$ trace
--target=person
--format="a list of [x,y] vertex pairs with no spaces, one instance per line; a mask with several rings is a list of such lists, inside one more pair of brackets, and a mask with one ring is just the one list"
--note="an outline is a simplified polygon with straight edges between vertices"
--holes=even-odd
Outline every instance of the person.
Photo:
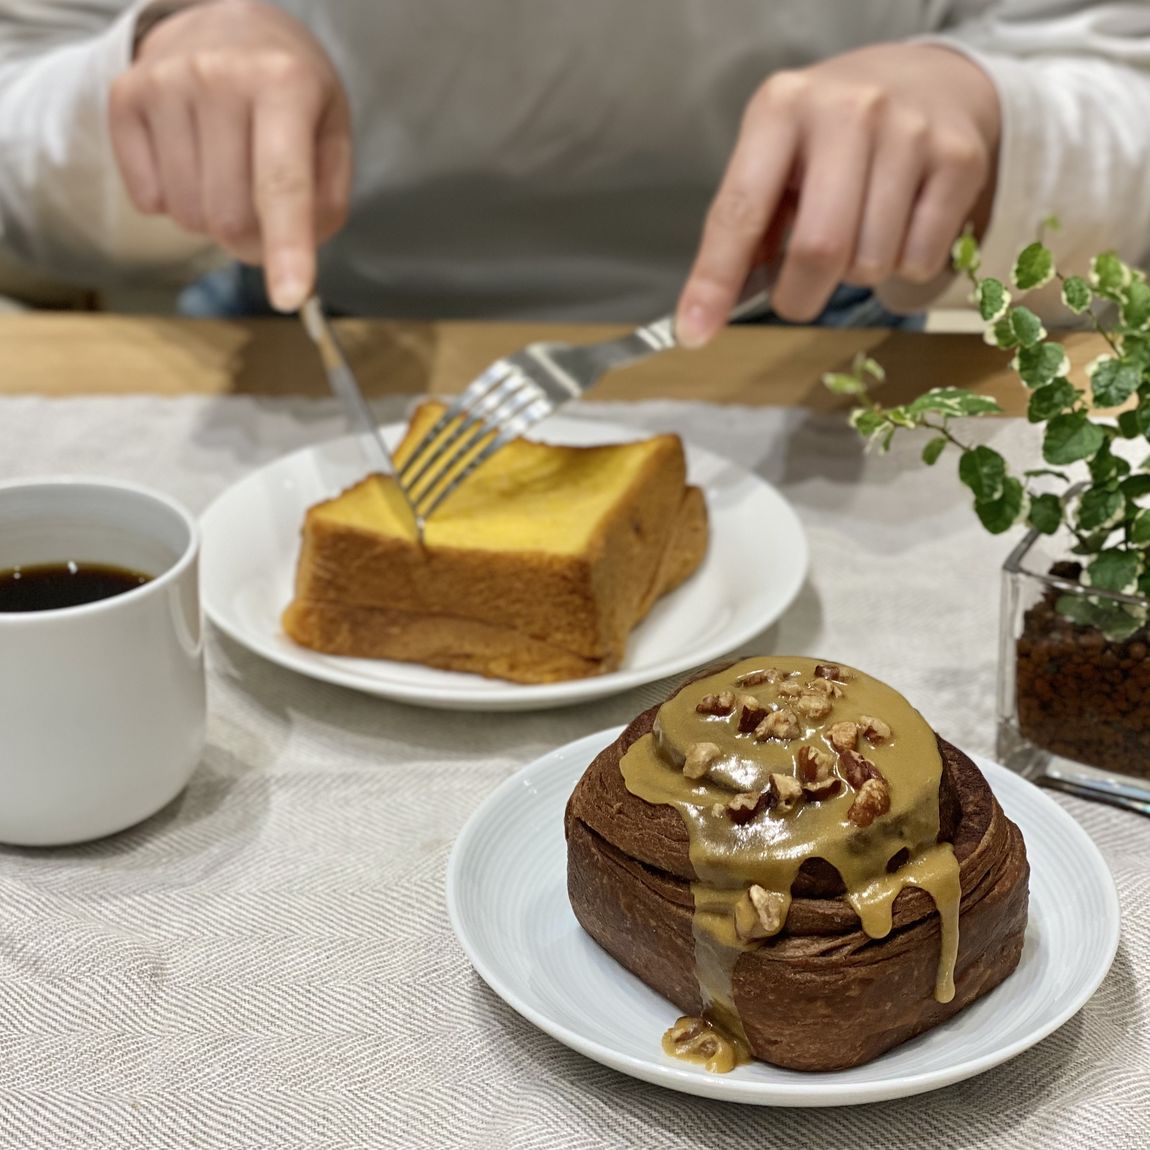
[[981,235],[984,271],[1002,276],[1048,214],[1062,221],[1052,240],[1060,266],[1083,269],[1092,253],[1112,247],[1133,263],[1146,261],[1150,236],[1150,3],[1054,0],[855,0],[579,0],[341,0],[337,3],[249,0],[0,0],[0,213],[4,242],[37,264],[83,276],[190,274],[227,256],[262,268],[272,305],[291,312],[316,285],[334,310],[402,316],[640,321],[675,307],[681,341],[697,347],[722,327],[752,265],[775,262],[774,312],[791,322],[817,319],[843,283],[903,310],[962,293],[945,271],[952,241],[969,220]]

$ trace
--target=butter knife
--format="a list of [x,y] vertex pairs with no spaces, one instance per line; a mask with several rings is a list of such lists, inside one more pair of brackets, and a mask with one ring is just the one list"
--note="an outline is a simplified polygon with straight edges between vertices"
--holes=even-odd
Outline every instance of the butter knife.
[[356,436],[370,471],[392,477],[396,482],[380,484],[380,488],[396,516],[411,527],[418,539],[422,542],[424,522],[414,509],[398,479],[398,474],[394,461],[348,362],[345,354],[317,296],[312,294],[303,305],[299,313],[305,329],[319,351],[331,390],[342,405],[346,416]]

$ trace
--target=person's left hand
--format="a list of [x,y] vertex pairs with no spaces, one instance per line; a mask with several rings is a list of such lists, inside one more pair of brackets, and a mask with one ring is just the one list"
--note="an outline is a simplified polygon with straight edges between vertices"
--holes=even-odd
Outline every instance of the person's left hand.
[[875,287],[896,278],[924,285],[944,270],[951,245],[968,220],[984,225],[992,201],[1001,116],[995,87],[982,68],[954,50],[927,44],[888,44],[865,47],[797,71],[777,73],[765,82],[747,105],[738,141],[707,216],[697,256],[677,307],[676,328],[683,346],[701,346],[723,326],[753,265],[774,259],[789,229],[771,305],[782,318],[802,322],[816,318],[840,281]]

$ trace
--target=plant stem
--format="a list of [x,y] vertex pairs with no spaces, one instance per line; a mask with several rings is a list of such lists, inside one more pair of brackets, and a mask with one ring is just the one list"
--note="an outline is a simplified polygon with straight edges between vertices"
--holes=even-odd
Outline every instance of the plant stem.
[[949,442],[965,453],[973,449],[963,443],[954,436],[948,429],[945,424],[938,424],[930,422],[924,418],[919,426],[936,432],[941,435]]

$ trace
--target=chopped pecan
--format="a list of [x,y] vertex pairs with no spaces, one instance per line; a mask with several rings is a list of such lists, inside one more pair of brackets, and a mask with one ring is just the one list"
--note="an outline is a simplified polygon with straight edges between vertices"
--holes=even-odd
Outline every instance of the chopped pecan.
[[708,1071],[716,1073],[726,1073],[734,1068],[738,1060],[734,1043],[704,1019],[699,1017],[683,1016],[678,1019],[672,1027],[665,1032],[663,1046],[667,1052],[681,1058],[702,1062]]
[[856,749],[858,737],[858,726],[855,722],[843,721],[832,724],[827,733],[827,736],[833,747],[841,754]]
[[862,715],[859,720],[863,737],[872,745],[880,745],[892,737],[891,727],[883,720],[872,716]]
[[799,780],[790,774],[772,773],[769,777],[767,792],[770,809],[781,814],[786,814],[791,812],[803,798],[803,787]]
[[804,689],[802,684],[796,680],[789,680],[781,683],[778,689],[779,695],[784,698],[797,698],[803,693]]
[[742,825],[751,821],[765,804],[764,792],[758,791],[737,793],[726,805],[725,810],[730,820],[737,825]]
[[762,721],[768,713],[768,709],[754,696],[746,694],[739,694],[737,701],[741,709],[739,714],[738,733],[743,734],[752,732]]
[[846,677],[839,665],[828,663],[817,664],[813,672],[817,678],[843,682]]
[[877,776],[868,779],[863,783],[846,815],[849,821],[859,827],[866,827],[872,824],[876,818],[888,812],[890,808],[890,798],[889,785],[883,777]]
[[813,721],[823,720],[831,712],[833,705],[829,697],[819,693],[810,693],[804,692],[799,698],[795,700],[793,705],[804,717]]
[[756,740],[763,741],[773,738],[788,741],[798,737],[801,732],[797,717],[791,709],[783,707],[776,711],[768,713],[754,729],[754,736]]
[[705,694],[697,704],[695,709],[697,713],[718,716],[726,716],[731,714],[735,706],[735,696],[730,690],[717,693]]
[[860,790],[866,781],[870,779],[881,777],[877,767],[856,750],[848,749],[841,752],[839,761],[843,776],[848,784],[855,790]]
[[698,779],[704,777],[709,769],[721,755],[720,749],[716,744],[709,742],[697,742],[688,748],[682,770],[685,777],[689,779]]
[[804,692],[808,694],[816,693],[824,695],[830,698],[840,698],[843,694],[843,687],[833,680],[816,678],[805,684]]
[[808,745],[799,748],[796,757],[797,775],[802,782],[812,782],[829,778],[833,770],[834,761],[829,752],[813,746]]
[[781,681],[787,677],[786,673],[776,668],[766,668],[745,673],[735,680],[737,686],[743,687],[756,686],[763,684],[773,684]]
[[805,798],[812,801],[821,801],[834,797],[840,793],[843,787],[843,781],[836,776],[831,775],[825,778],[802,783],[802,788]]
[[769,891],[758,885],[752,885],[735,903],[734,918],[736,934],[744,942],[768,938],[778,933],[784,925],[787,899],[781,892]]

